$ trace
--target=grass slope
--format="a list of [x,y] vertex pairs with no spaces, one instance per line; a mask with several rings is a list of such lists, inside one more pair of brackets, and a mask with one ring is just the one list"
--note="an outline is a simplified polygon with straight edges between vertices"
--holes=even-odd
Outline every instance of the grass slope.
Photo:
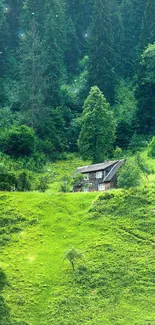
[[[119,190],[111,191],[100,195],[96,193],[59,194],[53,195],[49,193],[42,194],[38,193],[1,193],[0,198],[1,219],[0,227],[1,234],[0,283],[0,325],[94,325],[98,324],[115,325],[155,325],[154,307],[155,303],[155,269],[154,260],[155,238],[154,234],[155,226],[155,189],[143,188],[144,189],[124,191]],[[83,253],[83,259],[77,262],[74,273],[69,262],[63,258],[66,251],[71,247],[75,247]]]

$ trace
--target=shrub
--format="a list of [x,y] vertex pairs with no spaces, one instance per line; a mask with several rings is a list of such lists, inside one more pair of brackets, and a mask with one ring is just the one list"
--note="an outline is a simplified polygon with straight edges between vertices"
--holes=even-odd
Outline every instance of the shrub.
[[129,150],[133,151],[132,152],[132,153],[136,153],[137,151],[141,151],[145,149],[146,148],[148,143],[146,137],[143,135],[137,135],[135,132],[132,137],[129,144]]
[[123,156],[123,152],[121,148],[120,147],[116,147],[116,148],[113,152],[113,157],[117,159],[121,159]]
[[74,178],[73,183],[74,188],[76,186],[82,186],[83,185],[84,175],[82,173],[78,173]]
[[17,190],[20,191],[30,191],[32,188],[32,173],[28,171],[22,171],[18,174],[17,181]]
[[128,160],[125,164],[121,169],[118,178],[118,187],[123,188],[129,188],[137,186],[140,184],[141,176],[140,170],[136,163],[134,161]]
[[60,187],[60,192],[64,192],[65,193],[70,192],[71,187],[72,183],[72,181],[71,177],[67,176],[65,176],[60,180],[62,181]]
[[148,146],[148,156],[150,157],[155,158],[155,136],[154,136]]
[[25,156],[30,155],[34,152],[35,146],[35,139],[36,141],[34,130],[31,128],[24,125],[17,127],[13,126],[11,129],[4,132],[1,137],[1,144],[3,141],[3,144],[2,148],[4,151],[6,153],[10,155],[17,156]]
[[49,175],[47,174],[43,174],[45,175],[40,176],[39,180],[39,184],[37,189],[41,191],[41,192],[45,192],[49,187],[49,181],[50,183]]
[[16,185],[16,177],[14,172],[9,170],[5,163],[1,163],[0,166],[0,190],[5,191],[10,191],[15,189]]

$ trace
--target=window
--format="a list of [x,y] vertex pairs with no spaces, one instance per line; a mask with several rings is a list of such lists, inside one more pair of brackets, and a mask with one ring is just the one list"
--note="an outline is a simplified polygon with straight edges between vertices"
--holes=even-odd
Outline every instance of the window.
[[84,180],[89,180],[89,174],[84,174]]
[[98,172],[96,172],[96,179],[101,178],[102,178],[102,171]]
[[100,191],[104,191],[105,189],[105,184],[98,184],[98,190]]

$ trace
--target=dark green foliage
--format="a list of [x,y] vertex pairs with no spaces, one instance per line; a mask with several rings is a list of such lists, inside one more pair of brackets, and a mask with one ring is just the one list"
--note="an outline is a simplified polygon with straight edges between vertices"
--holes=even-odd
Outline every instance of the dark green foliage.
[[11,191],[15,190],[17,181],[16,178],[15,172],[8,164],[7,166],[7,162],[6,162],[1,159],[0,170],[0,190],[3,191]]
[[114,97],[115,77],[115,57],[114,53],[115,49],[115,29],[119,26],[114,26],[113,22],[115,14],[117,14],[116,9],[116,4],[115,0],[105,0],[104,2],[100,0],[94,0],[94,7],[92,19],[92,23],[90,43],[90,55],[89,78],[89,85],[92,86],[97,85],[103,92],[108,101],[113,102]]
[[62,1],[54,1],[56,0],[48,1],[45,2],[45,7],[47,11],[46,14],[45,24],[44,45],[43,47],[44,51],[44,58],[43,56],[44,64],[44,76],[46,76],[46,85],[45,106],[51,106],[55,107],[60,104],[60,99],[59,95],[60,87],[65,76],[64,55],[65,48],[66,44],[65,42],[66,38],[66,30],[65,26],[66,22],[65,9],[65,2],[61,0]]
[[18,174],[17,181],[17,185],[16,190],[19,191],[30,191],[32,186],[32,173],[27,171],[22,171]]
[[129,122],[128,124],[128,121],[123,120],[118,122],[116,130],[116,140],[115,142],[116,146],[120,146],[123,149],[127,149],[128,145],[129,146],[131,138],[133,134],[133,128]]
[[142,134],[154,134],[155,126],[155,76],[154,72],[155,66],[155,44],[150,44],[144,51],[141,57],[140,71],[139,75],[137,93],[138,104],[137,119],[137,125],[138,131]]
[[42,192],[45,192],[49,187],[49,185],[50,179],[48,174],[45,174],[39,177],[39,181],[38,190]]
[[126,150],[130,142],[131,137],[133,134],[137,105],[134,92],[133,86],[123,80],[122,79],[116,89],[115,113],[115,115],[117,120],[116,137],[116,145]]
[[114,140],[115,134],[115,130],[116,124],[109,104],[106,100],[104,96],[101,92],[97,86],[91,88],[90,92],[84,104],[83,111],[82,123],[82,127],[78,142],[81,154],[84,159],[90,158],[95,162],[99,162],[103,161],[105,157],[112,148]]
[[141,39],[141,44],[140,44],[142,49],[143,49],[150,44],[155,42],[155,19],[154,21],[155,13],[155,4],[154,0],[147,0],[146,3],[144,13],[142,28]]
[[[88,95],[91,86],[97,85],[103,92],[108,102],[113,105],[118,123],[116,141],[116,145],[123,148],[131,147],[133,133],[148,134],[154,135],[155,120],[154,101],[154,79],[149,76],[154,75],[153,46],[144,51],[147,46],[155,41],[155,7],[154,0],[77,0],[45,0],[43,4],[42,0],[8,0],[7,2],[0,0],[0,121],[0,127],[9,129],[14,125],[25,125],[33,127],[40,141],[36,150],[45,154],[48,159],[54,160],[65,151],[78,151],[77,140],[79,136],[82,107]],[[9,154],[18,156],[33,153],[21,153],[20,149],[15,155],[15,148],[9,143],[5,145],[7,141],[3,141],[0,148]],[[135,121],[136,105],[134,94],[137,83],[137,74],[140,54],[144,50],[138,79],[137,98],[138,110]],[[145,75],[149,75],[147,81]]]
[[21,40],[20,47],[20,59],[19,74],[21,82],[20,83],[20,93],[19,100],[21,104],[21,108],[27,112],[28,114],[27,118],[29,123],[32,127],[37,126],[37,121],[40,114],[40,110],[43,110],[44,106],[43,104],[44,100],[45,92],[46,92],[45,85],[46,79],[44,75],[43,54],[43,45],[39,37],[38,26],[37,21],[33,18],[25,35]]
[[151,158],[155,158],[155,138],[154,136],[148,146],[148,156],[153,157]]
[[35,134],[33,129],[28,127],[24,125],[17,127],[15,126],[10,129],[5,131],[1,138],[1,145],[4,152],[10,155],[17,156],[26,156],[30,155],[34,152],[35,146]]
[[0,190],[3,191],[14,191],[16,187],[17,180],[15,174],[11,172],[7,171],[1,171],[0,174]]
[[141,36],[142,21],[143,21],[145,5],[146,4],[146,0],[123,0],[121,4],[120,9],[121,16],[123,28],[123,39],[122,50],[121,55],[122,55],[123,73],[125,77],[132,77],[135,73],[137,70],[139,55],[139,48]]
[[148,141],[145,135],[138,134],[134,133],[130,140],[129,147],[129,149],[133,152],[131,153],[136,153],[138,151],[142,151],[147,147],[148,143]]

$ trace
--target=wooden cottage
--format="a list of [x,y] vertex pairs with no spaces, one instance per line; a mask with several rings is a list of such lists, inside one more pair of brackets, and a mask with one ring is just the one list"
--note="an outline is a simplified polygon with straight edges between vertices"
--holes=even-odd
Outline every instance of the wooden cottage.
[[93,191],[102,191],[117,187],[117,173],[119,169],[120,169],[124,162],[124,160],[116,160],[114,161],[106,161],[103,163],[95,164],[87,166],[79,167],[74,174],[73,177],[75,180],[73,190],[75,192],[82,191],[86,192]]

